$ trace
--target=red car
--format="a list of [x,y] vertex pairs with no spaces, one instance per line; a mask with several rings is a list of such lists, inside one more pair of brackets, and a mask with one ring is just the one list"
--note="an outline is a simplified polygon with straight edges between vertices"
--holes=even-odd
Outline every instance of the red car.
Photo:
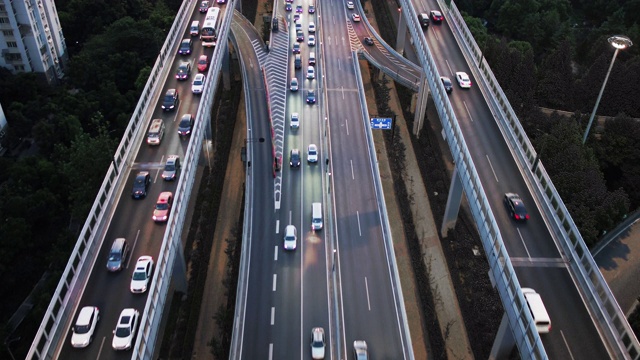
[[204,72],[208,69],[209,63],[209,61],[207,55],[201,55],[198,60],[197,65],[198,71],[203,72]]
[[159,196],[158,200],[154,209],[152,218],[156,222],[166,222],[170,214],[171,209],[173,200],[173,194],[170,192],[162,192]]
[[441,12],[437,10],[431,10],[430,13],[431,21],[435,23],[440,23],[442,22],[444,18]]

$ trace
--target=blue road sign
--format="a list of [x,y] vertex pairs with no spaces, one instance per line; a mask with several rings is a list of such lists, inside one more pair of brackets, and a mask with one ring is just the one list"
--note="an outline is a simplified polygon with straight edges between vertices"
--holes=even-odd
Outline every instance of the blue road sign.
[[370,119],[371,127],[374,129],[386,130],[390,130],[392,125],[392,118],[372,118]]

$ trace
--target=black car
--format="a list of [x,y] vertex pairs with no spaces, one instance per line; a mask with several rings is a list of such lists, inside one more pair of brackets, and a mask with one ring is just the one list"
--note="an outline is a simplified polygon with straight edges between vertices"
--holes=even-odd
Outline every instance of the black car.
[[188,62],[181,62],[179,65],[175,76],[177,80],[185,80],[189,78],[191,70],[191,64]]
[[178,134],[184,136],[188,135],[191,133],[194,123],[194,119],[192,115],[190,114],[184,114],[181,119],[178,128]]
[[292,5],[288,3],[286,3],[285,6],[285,11],[289,12],[292,11]]
[[300,167],[301,161],[301,159],[299,149],[292,149],[290,152],[290,166],[293,167]]
[[374,44],[374,40],[370,37],[365,37],[363,40],[364,43],[369,46],[373,46]]
[[163,102],[161,106],[164,111],[169,111],[173,110],[177,106],[179,99],[179,94],[177,90],[175,89],[168,89],[164,97]]
[[202,1],[200,6],[199,8],[199,12],[202,13],[206,13],[208,11],[209,7],[209,1]]
[[191,54],[192,48],[192,40],[189,38],[183,40],[182,41],[178,50],[178,54],[183,55],[187,55]]
[[525,221],[529,219],[529,215],[521,199],[518,194],[512,193],[506,193],[504,199],[506,205],[510,216],[517,220],[521,221]]
[[307,94],[306,101],[308,104],[315,104],[316,102],[316,98],[315,91],[313,90],[308,90]]
[[308,13],[311,14],[315,13],[315,6],[313,5],[309,5],[308,9]]
[[132,192],[132,198],[137,199],[146,198],[148,188],[151,182],[150,177],[150,173],[147,171],[140,171],[136,176],[134,180]]
[[442,83],[447,93],[451,93],[453,88],[451,80],[447,77],[440,77]]
[[296,34],[296,39],[299,43],[300,42],[304,41],[304,35],[303,31],[299,30],[298,30]]

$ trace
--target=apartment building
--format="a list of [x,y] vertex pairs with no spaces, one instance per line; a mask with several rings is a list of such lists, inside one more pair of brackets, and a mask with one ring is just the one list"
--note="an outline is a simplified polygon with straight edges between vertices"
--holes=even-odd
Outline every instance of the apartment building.
[[34,72],[43,74],[49,83],[55,83],[64,76],[64,64],[67,59],[67,50],[54,1],[50,0],[0,0],[0,66],[9,69],[12,73],[29,72]]

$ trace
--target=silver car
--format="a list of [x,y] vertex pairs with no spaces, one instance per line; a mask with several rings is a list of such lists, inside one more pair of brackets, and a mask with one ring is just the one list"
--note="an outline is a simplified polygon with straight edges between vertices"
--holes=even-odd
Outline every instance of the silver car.
[[170,155],[167,159],[162,176],[165,181],[170,181],[175,180],[180,169],[180,161],[179,156],[175,155]]

